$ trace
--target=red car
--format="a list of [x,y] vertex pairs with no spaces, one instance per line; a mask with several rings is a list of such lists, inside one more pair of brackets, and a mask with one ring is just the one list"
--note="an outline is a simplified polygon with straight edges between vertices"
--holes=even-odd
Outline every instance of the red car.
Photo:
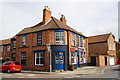
[[7,71],[9,73],[14,71],[21,72],[21,66],[18,62],[12,61],[8,61],[4,62],[0,68],[3,69],[0,71]]

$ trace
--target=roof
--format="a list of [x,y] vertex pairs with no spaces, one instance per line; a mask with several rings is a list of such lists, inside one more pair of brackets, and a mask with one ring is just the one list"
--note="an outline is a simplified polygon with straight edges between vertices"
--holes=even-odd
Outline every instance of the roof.
[[57,19],[53,17],[51,17],[51,19],[48,23],[44,25],[43,23],[42,25],[42,22],[32,27],[29,27],[25,28],[16,35],[19,35],[28,33],[35,32],[44,30],[55,29],[64,29],[72,31],[83,36],[85,36],[83,34],[75,30],[64,23]]
[[107,34],[105,34],[93,36],[88,37],[88,43],[92,43],[101,42],[107,41],[109,36],[111,33]]
[[6,39],[4,40],[0,40],[0,45],[7,45],[11,43],[10,39]]

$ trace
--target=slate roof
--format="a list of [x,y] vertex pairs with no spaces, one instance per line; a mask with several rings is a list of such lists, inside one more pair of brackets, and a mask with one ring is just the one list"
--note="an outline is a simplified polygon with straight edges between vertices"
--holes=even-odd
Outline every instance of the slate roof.
[[29,33],[40,31],[44,30],[55,29],[63,29],[71,31],[81,35],[84,36],[83,34],[70,27],[59,20],[54,17],[51,17],[51,19],[48,23],[44,25],[43,23],[42,25],[42,22],[32,27],[29,27],[25,28],[16,35],[19,35]]
[[109,36],[111,33],[107,34],[105,34],[93,36],[88,37],[88,43],[92,43],[101,42],[107,41]]
[[4,40],[0,40],[0,45],[7,45],[11,43],[10,39],[6,39]]

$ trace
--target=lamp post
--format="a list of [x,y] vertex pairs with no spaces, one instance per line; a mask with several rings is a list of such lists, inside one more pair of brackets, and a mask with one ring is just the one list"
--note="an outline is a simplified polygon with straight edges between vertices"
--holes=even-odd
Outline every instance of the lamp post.
[[47,46],[48,51],[50,54],[50,72],[52,72],[51,60],[51,48],[50,44],[45,45]]

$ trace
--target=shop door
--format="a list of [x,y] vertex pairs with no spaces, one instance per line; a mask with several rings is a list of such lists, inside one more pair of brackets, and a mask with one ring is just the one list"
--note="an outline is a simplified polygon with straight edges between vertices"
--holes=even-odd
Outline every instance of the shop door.
[[65,65],[64,64],[64,52],[56,52],[55,59],[55,69],[58,70],[64,70]]

